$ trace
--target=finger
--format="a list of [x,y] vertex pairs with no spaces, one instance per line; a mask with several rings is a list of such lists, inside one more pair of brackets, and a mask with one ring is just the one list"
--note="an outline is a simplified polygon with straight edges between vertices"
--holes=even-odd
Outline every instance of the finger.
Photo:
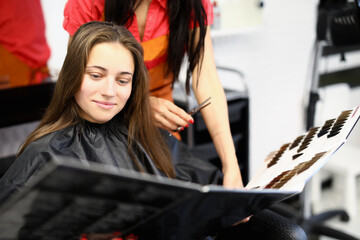
[[156,126],[168,131],[173,131],[177,129],[178,125],[175,125],[177,124],[171,122],[162,115],[157,113],[154,114],[155,122]]
[[168,106],[169,111],[175,115],[173,115],[171,116],[175,118],[171,118],[169,119],[180,126],[184,126],[189,123],[193,123],[194,120],[191,115],[186,112],[181,108],[170,102],[170,103]]
[[169,112],[167,104],[169,101],[155,97],[150,97],[150,101],[156,126],[164,129],[168,131],[174,130],[177,126],[177,125],[168,121],[165,116],[166,112]]
[[158,98],[156,97],[150,97],[150,101],[154,116],[155,120],[157,126],[169,131],[172,131],[176,129],[180,126],[183,127],[187,127],[188,125],[188,121],[192,122],[193,124],[193,118],[182,109],[177,106],[173,103],[167,100]]
[[189,122],[186,121],[182,118],[175,114],[168,112],[170,113],[168,113],[164,116],[165,120],[169,122],[170,123],[175,124],[176,126],[173,130],[177,129],[179,127],[185,128],[189,126]]
[[194,123],[194,119],[191,115],[184,111],[185,110],[179,107],[174,104],[174,105],[171,106],[170,111],[175,114],[175,115],[181,119],[182,123],[178,123],[175,119],[173,119],[174,121],[182,126],[183,126],[189,123]]
[[241,221],[241,223],[244,223],[249,221],[251,217],[252,216],[250,216],[246,218]]
[[240,221],[239,221],[232,225],[233,226],[235,226],[239,224],[248,222],[252,216],[253,215],[250,216],[245,218]]
[[168,102],[163,105],[163,106],[158,108],[156,113],[155,114],[155,118],[158,123],[164,127],[169,129],[173,131],[177,129],[179,126],[184,128],[189,126],[189,122],[183,118],[179,115],[177,114],[182,114],[182,116],[184,116],[190,119],[191,122],[192,118],[189,114],[186,113],[180,108],[170,102]]

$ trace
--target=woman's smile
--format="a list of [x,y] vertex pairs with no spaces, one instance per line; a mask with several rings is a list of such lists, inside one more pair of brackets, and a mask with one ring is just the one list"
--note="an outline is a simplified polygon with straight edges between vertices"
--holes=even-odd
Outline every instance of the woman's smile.
[[113,108],[116,104],[116,103],[104,101],[98,101],[94,100],[94,101],[100,108],[107,109]]

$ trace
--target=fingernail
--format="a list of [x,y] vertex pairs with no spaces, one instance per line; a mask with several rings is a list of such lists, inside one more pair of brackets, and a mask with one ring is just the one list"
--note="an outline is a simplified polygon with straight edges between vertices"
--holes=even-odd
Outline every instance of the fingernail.
[[188,121],[192,124],[195,122],[193,121],[195,120],[191,119]]
[[186,128],[189,127],[189,124],[186,124],[185,128],[186,126]]
[[182,127],[181,126],[180,131],[183,131],[184,129],[184,127]]

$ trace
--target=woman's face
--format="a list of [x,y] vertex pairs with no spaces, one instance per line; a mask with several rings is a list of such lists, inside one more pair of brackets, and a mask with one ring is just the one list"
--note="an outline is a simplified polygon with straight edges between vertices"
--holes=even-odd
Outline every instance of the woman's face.
[[75,100],[82,110],[81,116],[88,121],[96,123],[104,123],[110,120],[122,110],[131,94],[132,86],[132,82],[134,71],[134,62],[130,51],[123,46],[117,43],[101,43],[96,45],[91,49],[82,82],[81,88],[75,95]]

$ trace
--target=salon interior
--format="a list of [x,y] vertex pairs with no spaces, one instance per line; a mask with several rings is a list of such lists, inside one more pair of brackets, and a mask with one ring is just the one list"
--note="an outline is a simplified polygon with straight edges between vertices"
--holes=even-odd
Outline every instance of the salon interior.
[[[211,31],[216,66],[228,100],[229,117],[239,162],[241,167],[245,183],[249,183],[260,174],[269,159],[281,151],[281,147],[300,136],[307,135],[312,128],[322,126],[327,119],[336,119],[343,111],[352,110],[356,116],[357,107],[360,103],[360,0],[213,0],[214,22]],[[334,239],[360,239],[360,127],[355,120],[350,128],[352,133],[341,139],[341,145],[322,161],[322,165],[313,171],[304,182],[304,186],[295,194],[269,207],[301,225],[308,234],[309,239],[329,240]],[[35,129],[50,98],[66,53],[69,36],[62,26],[64,17],[62,13],[67,0],[48,1],[40,0],[45,24],[45,36],[50,49],[50,55],[47,62],[49,76],[41,82],[26,86],[9,87],[3,83],[6,79],[6,75],[0,76],[0,97],[4,111],[0,114],[0,174],[2,175],[11,164],[19,147],[29,133]],[[180,81],[174,87],[174,101],[188,111],[197,104],[192,94],[188,95],[184,92],[184,70],[180,74]],[[199,144],[194,140],[201,129],[194,126],[188,129],[183,140],[209,158],[214,158],[213,145],[208,142]],[[0,23],[0,32],[3,27]],[[317,233],[314,228],[320,229]]]

